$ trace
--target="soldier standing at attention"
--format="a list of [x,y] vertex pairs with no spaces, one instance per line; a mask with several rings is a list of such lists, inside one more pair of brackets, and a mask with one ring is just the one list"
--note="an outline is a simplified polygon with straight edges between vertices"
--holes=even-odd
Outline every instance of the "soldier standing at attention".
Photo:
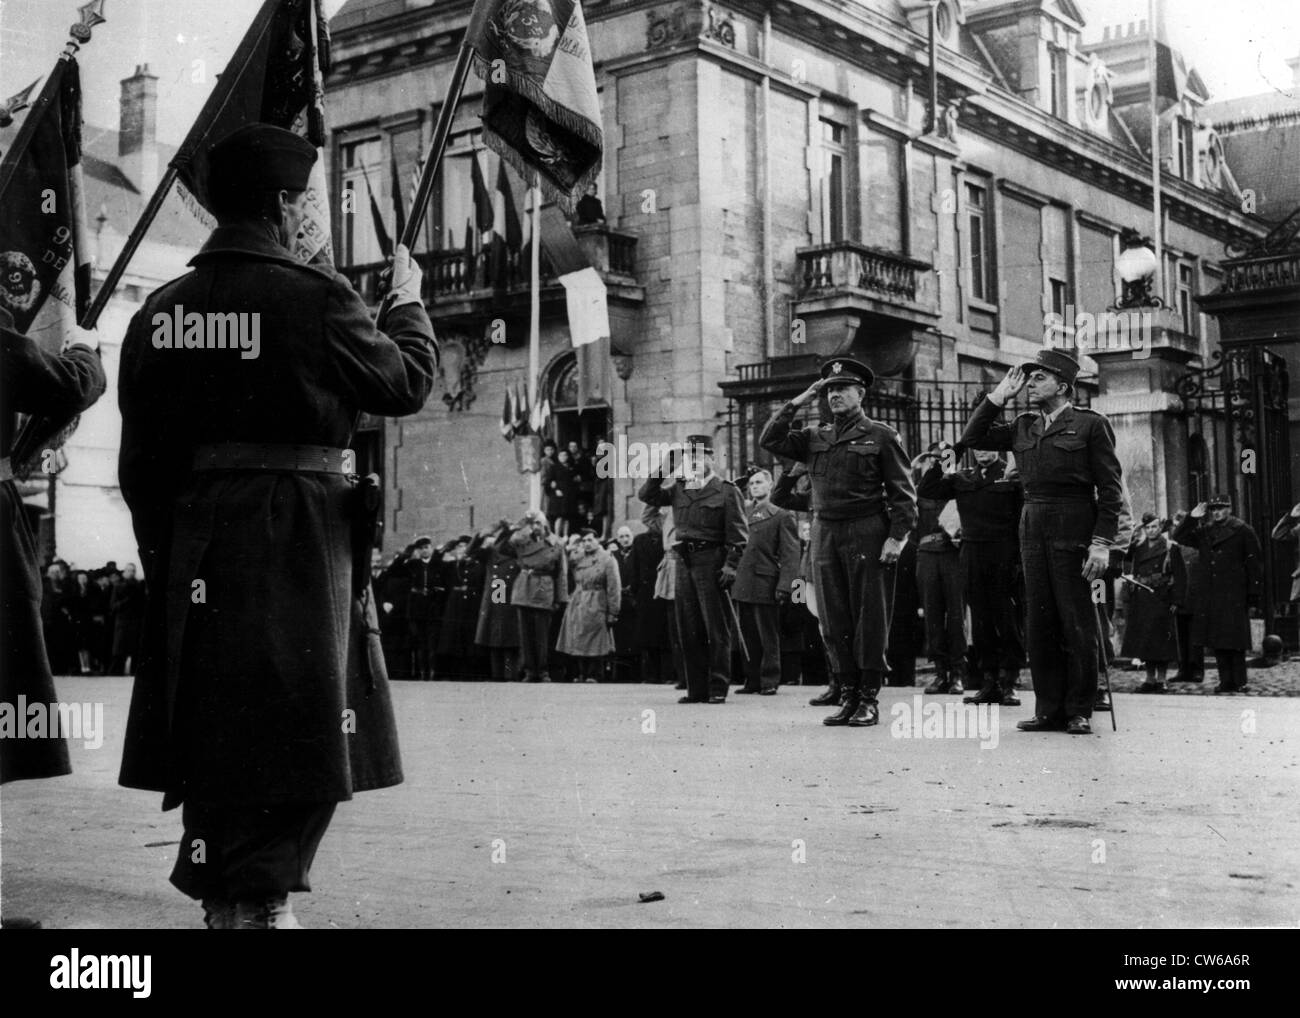
[[[891,614],[895,564],[919,516],[910,467],[896,430],[867,418],[860,405],[875,376],[868,367],[850,359],[835,359],[823,365],[820,379],[784,407],[766,426],[759,441],[764,449],[809,465],[815,523],[812,532],[812,557],[816,595],[834,683],[843,691],[841,711],[823,720],[826,725],[870,726],[878,723],[877,695],[886,669],[886,647]],[[790,427],[799,409],[825,388],[833,422],[792,431]]]
[[638,491],[638,498],[648,505],[672,506],[675,531],[674,549],[681,559],[676,572],[674,598],[688,693],[677,702],[724,704],[729,687],[731,664],[731,618],[725,597],[734,582],[739,561],[748,540],[749,531],[740,490],[714,473],[712,440],[705,436],[688,436],[683,467],[687,479],[679,482],[669,460],[667,481],[661,474],[649,478]]
[[[1097,611],[1089,585],[1105,576],[1124,503],[1121,466],[1116,456],[1114,433],[1107,418],[1070,403],[1079,364],[1073,356],[1063,350],[1043,349],[1034,362],[1012,368],[990,396],[975,409],[960,442],[968,448],[1014,452],[1025,491],[1019,535],[1026,594],[1026,645],[1035,694],[1035,717],[1017,724],[1024,731],[1068,730],[1071,734],[1089,734],[1098,684]],[[1005,405],[1027,385],[1031,411],[1006,424],[995,421]]]
[[434,614],[435,594],[439,564],[432,561],[433,545],[430,536],[419,536],[414,543],[413,556],[405,563],[405,575],[410,583],[406,605],[408,630],[411,650],[411,678],[422,681],[431,681],[434,676],[434,658],[436,627]]
[[[164,809],[183,804],[183,831],[171,880],[185,895],[202,900],[209,928],[298,929],[287,895],[310,890],[308,871],[337,804],[360,790],[394,786],[403,780],[386,676],[364,673],[349,659],[354,612],[352,526],[365,518],[352,481],[353,457],[346,451],[360,413],[402,417],[420,410],[432,389],[438,359],[432,328],[420,299],[420,271],[403,245],[395,250],[388,335],[377,331],[365,304],[340,273],[296,260],[289,247],[304,222],[307,183],[318,153],[308,141],[278,127],[253,123],[223,138],[210,150],[208,187],[219,224],[184,275],[153,293],[132,320],[122,347],[119,392],[122,421],[120,477],[149,584],[148,623],[128,719],[120,783],[165,793]],[[260,323],[260,347],[250,360],[222,349],[159,348],[156,326],[182,305],[188,344],[192,322],[243,314]]]

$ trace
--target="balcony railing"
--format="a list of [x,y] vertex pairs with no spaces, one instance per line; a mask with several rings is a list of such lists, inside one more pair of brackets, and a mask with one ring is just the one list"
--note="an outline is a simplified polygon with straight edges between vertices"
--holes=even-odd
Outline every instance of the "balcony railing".
[[1300,285],[1300,252],[1285,252],[1277,254],[1224,262],[1225,276],[1221,292],[1227,293],[1268,289]]
[[932,268],[929,264],[898,254],[868,247],[851,240],[797,250],[797,281],[802,296],[828,290],[855,289],[885,298],[916,303],[920,289],[920,274]]
[[[423,273],[422,297],[426,303],[485,298],[503,292],[526,291],[530,284],[530,253],[527,247],[520,251],[513,251],[502,246],[473,252],[462,250],[441,250],[415,254]],[[604,224],[574,227],[574,235],[592,265],[603,275],[635,279],[637,235],[612,228]],[[378,284],[387,262],[346,266],[340,269],[367,304],[378,304]],[[556,276],[543,248],[540,259],[540,273],[543,287],[557,284]]]

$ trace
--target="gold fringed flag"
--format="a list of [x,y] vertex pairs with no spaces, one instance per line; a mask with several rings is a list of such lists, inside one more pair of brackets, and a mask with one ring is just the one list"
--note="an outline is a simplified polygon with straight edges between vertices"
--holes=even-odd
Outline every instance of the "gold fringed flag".
[[[319,0],[266,0],[173,160],[188,204],[208,225],[212,225],[206,186],[208,152],[215,143],[245,124],[261,122],[288,129],[308,139],[320,151],[325,143],[323,76],[329,65],[329,35]],[[307,193],[307,215],[292,252],[303,261],[332,262],[328,190],[322,152],[313,169]]]
[[603,142],[599,105],[589,42],[581,5],[577,0],[477,0],[487,9],[476,11],[470,29],[476,69],[485,82],[482,116],[485,142],[528,179],[535,170],[547,195],[572,215],[577,200],[600,171]]
[[[90,258],[84,207],[81,165],[81,90],[78,64],[73,57],[60,59],[0,166],[0,306],[12,314],[16,329],[52,353],[59,353],[77,323],[83,319],[90,300]],[[43,449],[59,449],[75,426],[75,419],[42,419],[35,433],[25,428],[22,446],[13,450],[15,473],[25,474],[33,467],[32,457]]]

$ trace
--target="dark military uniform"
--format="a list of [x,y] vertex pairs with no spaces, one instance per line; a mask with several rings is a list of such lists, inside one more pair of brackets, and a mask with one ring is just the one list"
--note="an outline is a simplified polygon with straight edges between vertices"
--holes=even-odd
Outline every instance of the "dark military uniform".
[[936,666],[936,679],[925,691],[931,693],[961,692],[966,672],[965,594],[962,581],[960,548],[939,520],[950,499],[927,497],[918,491],[919,522],[916,538],[917,557],[915,578],[923,610],[928,657]]
[[1021,611],[1017,599],[1020,558],[1017,533],[1023,498],[1019,481],[1004,479],[1005,464],[1000,461],[945,475],[936,461],[919,482],[918,493],[922,498],[955,499],[961,523],[961,571],[970,612],[974,660],[984,698],[993,703],[992,691],[999,690],[998,702],[1012,698],[1024,655]]
[[[16,713],[19,696],[31,703],[51,704],[57,700],[42,628],[42,580],[38,569],[36,540],[14,479],[9,458],[19,413],[68,417],[90,407],[104,391],[107,382],[97,353],[82,345],[73,345],[59,357],[43,349],[38,343],[12,330],[12,318],[0,307],[0,595],[0,701]],[[0,738],[0,782],[63,775],[71,771],[65,738]]]
[[[807,464],[812,487],[812,554],[815,588],[828,657],[838,685],[858,690],[862,702],[874,704],[887,665],[886,654],[895,570],[879,561],[886,538],[905,540],[917,523],[917,509],[909,462],[894,429],[868,419],[860,409],[830,424],[790,430],[799,408],[790,402],[765,427],[759,443],[772,453]],[[823,369],[823,377],[851,370],[871,384],[871,371],[846,360],[829,362]]]
[[406,615],[411,657],[411,678],[428,682],[434,677],[434,663],[439,616],[445,592],[440,582],[441,563],[434,557],[426,561],[419,557],[418,550],[405,564],[404,575],[409,585],[406,600]]
[[780,612],[782,595],[788,600],[798,572],[801,556],[795,515],[765,500],[751,508],[748,518],[750,537],[738,566],[736,580],[732,593],[739,609],[743,634],[747,645],[746,678],[742,693],[775,693],[782,678]]
[[1048,426],[1041,412],[1022,413],[1011,423],[996,422],[1002,408],[987,398],[977,407],[960,441],[968,448],[1013,451],[1024,488],[1024,506],[1019,530],[1026,592],[1026,641],[1036,700],[1035,715],[1057,724],[1074,717],[1090,718],[1096,698],[1099,648],[1095,605],[1082,569],[1091,543],[1111,545],[1116,537],[1123,500],[1120,465],[1116,456],[1113,430],[1105,416],[1066,404]]
[[[1245,654],[1251,647],[1250,608],[1258,604],[1262,587],[1262,562],[1260,545],[1253,528],[1233,515],[1220,523],[1188,515],[1173,533],[1174,540],[1198,549],[1203,590],[1196,603],[1190,639],[1195,646],[1213,648],[1221,680],[1215,692],[1236,692],[1245,688],[1247,681]],[[1210,506],[1229,503],[1211,499]]]
[[672,507],[675,529],[675,550],[680,558],[674,590],[674,608],[678,622],[687,687],[686,701],[697,702],[724,700],[729,688],[733,623],[720,581],[722,569],[735,570],[750,534],[739,489],[715,475],[700,487],[681,481],[665,490],[662,477],[650,477],[641,487],[637,496],[646,504]]

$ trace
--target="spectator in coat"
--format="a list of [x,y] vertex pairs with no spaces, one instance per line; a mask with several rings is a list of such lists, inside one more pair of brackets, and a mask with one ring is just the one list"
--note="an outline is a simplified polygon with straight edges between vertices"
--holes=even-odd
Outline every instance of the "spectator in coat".
[[739,562],[731,595],[739,611],[741,627],[748,653],[745,665],[745,683],[737,693],[775,695],[781,682],[781,651],[780,609],[790,598],[800,565],[800,550],[796,521],[793,512],[773,505],[771,501],[772,477],[768,471],[759,469],[750,475],[747,486],[751,503],[748,509],[749,537]]
[[511,594],[519,569],[517,557],[505,554],[505,546],[512,533],[509,521],[502,519],[493,528],[479,532],[470,547],[469,554],[483,570],[484,580],[475,639],[476,644],[488,649],[491,678],[495,681],[513,681],[516,677],[519,648],[518,616],[511,603]]
[[621,580],[614,558],[600,546],[598,534],[587,527],[582,533],[578,552],[569,564],[570,599],[566,609],[557,646],[558,650],[577,660],[578,675],[573,679],[595,684],[603,673],[605,661],[615,648],[611,630],[621,609]]
[[502,554],[518,560],[519,570],[512,590],[511,601],[517,615],[524,682],[550,682],[548,653],[552,614],[567,601],[567,563],[562,541],[552,534],[545,516],[539,511],[530,510],[521,520],[516,530],[502,548]]
[[89,575],[84,569],[74,572],[74,584],[65,594],[67,612],[71,620],[73,637],[81,674],[90,675],[93,669],[92,647],[97,644],[97,632],[95,621],[101,599],[100,592],[90,581]]
[[1127,624],[1120,656],[1141,659],[1146,666],[1147,678],[1137,691],[1143,693],[1165,693],[1168,663],[1178,657],[1173,602],[1172,545],[1163,533],[1163,522],[1151,512],[1143,513],[1141,525],[1127,563],[1128,570],[1124,578],[1128,589]]
[[434,677],[437,636],[445,594],[440,575],[441,562],[434,560],[433,538],[423,535],[417,537],[401,570],[404,583],[408,636],[411,656],[410,673],[412,678],[421,681],[431,681]]
[[1189,513],[1181,509],[1173,518],[1169,537],[1173,550],[1171,557],[1172,592],[1171,597],[1175,612],[1175,630],[1178,648],[1179,669],[1174,681],[1185,682],[1202,682],[1204,677],[1204,648],[1193,643],[1191,637],[1196,606],[1201,596],[1199,551],[1194,547],[1179,543],[1172,537]]
[[634,537],[627,558],[627,573],[623,578],[626,598],[633,606],[632,647],[639,656],[641,681],[651,683],[675,682],[669,632],[670,602],[655,596],[660,564],[664,556],[661,513],[659,507],[645,507],[641,518],[646,530]]
[[117,675],[133,674],[133,663],[138,654],[145,618],[146,604],[146,594],[143,581],[137,578],[136,565],[128,562],[123,568],[121,581],[113,591],[111,604],[113,613],[113,638],[110,674]]
[[[918,496],[919,525],[915,536],[917,548],[916,583],[923,607],[928,654],[936,669],[936,678],[924,689],[926,694],[960,693],[966,685],[967,643],[965,626],[966,604],[961,554],[957,533],[959,526],[956,513],[949,511],[952,496],[938,497],[931,495]],[[912,461],[913,483],[919,483],[923,475],[939,464],[944,451],[936,444]]]
[[552,522],[556,536],[567,537],[570,531],[570,521],[576,511],[577,495],[571,460],[567,451],[560,449],[553,464],[544,463],[542,473],[543,509],[548,519]]
[[1250,609],[1258,606],[1262,582],[1261,547],[1252,528],[1231,513],[1231,499],[1225,495],[1219,495],[1197,505],[1174,533],[1174,540],[1197,546],[1206,596],[1199,598],[1193,622],[1192,642],[1214,649],[1220,680],[1214,692],[1227,694],[1245,691],[1247,680],[1245,656],[1251,645]]
[[619,571],[621,586],[621,609],[612,633],[615,645],[613,662],[616,681],[638,681],[638,666],[640,649],[637,640],[637,622],[640,606],[631,587],[631,558],[634,539],[630,525],[625,524],[617,529],[615,539],[605,548],[614,559]]

